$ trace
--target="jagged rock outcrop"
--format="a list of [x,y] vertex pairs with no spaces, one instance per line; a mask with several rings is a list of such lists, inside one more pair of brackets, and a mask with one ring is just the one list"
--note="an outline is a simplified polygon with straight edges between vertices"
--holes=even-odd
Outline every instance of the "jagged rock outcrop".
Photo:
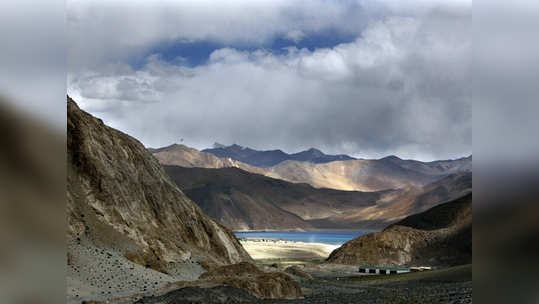
[[[243,262],[241,263],[217,267],[205,273],[197,281],[185,282],[187,281],[173,283],[159,291],[157,297],[148,297],[145,299],[155,299],[172,298],[173,294],[190,287],[214,288],[223,286],[246,291],[252,296],[258,299],[297,299],[303,297],[300,285],[286,274],[281,272],[264,272],[252,263]],[[138,303],[177,303],[175,302],[154,302],[146,300]],[[182,303],[181,299],[177,298],[178,303]],[[196,299],[192,302],[199,303]],[[237,301],[242,303],[242,298]],[[237,294],[236,291],[231,294]]]
[[[155,158],[136,139],[105,125],[102,121],[79,109],[75,102],[68,97],[67,104],[67,187],[68,247],[71,265],[68,284],[72,284],[70,291],[74,297],[92,296],[107,286],[106,282],[117,282],[103,293],[98,293],[97,301],[110,296],[126,295],[130,293],[148,291],[172,280],[197,278],[207,265],[223,265],[252,260],[232,232],[207,216],[171,181]],[[92,290],[83,291],[86,287]]]
[[399,265],[415,265],[448,266],[471,263],[472,255],[472,193],[453,201],[439,205],[424,212],[410,216],[388,227],[381,232],[364,235],[348,242],[331,253],[327,261],[331,263],[363,265],[378,265],[382,266]]
[[242,262],[237,264],[227,265],[215,268],[208,271],[201,275],[199,279],[204,280],[211,280],[227,278],[231,278],[251,276],[257,276],[265,273],[255,265],[251,263],[246,262]]

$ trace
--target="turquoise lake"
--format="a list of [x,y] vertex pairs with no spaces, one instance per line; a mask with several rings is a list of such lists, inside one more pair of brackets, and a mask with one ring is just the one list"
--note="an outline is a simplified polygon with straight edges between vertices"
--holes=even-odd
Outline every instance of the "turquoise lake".
[[321,231],[313,232],[289,232],[269,231],[267,232],[235,232],[235,235],[239,238],[256,238],[279,239],[290,241],[321,243],[335,245],[341,245],[350,240],[370,232],[359,231],[357,232],[325,232]]

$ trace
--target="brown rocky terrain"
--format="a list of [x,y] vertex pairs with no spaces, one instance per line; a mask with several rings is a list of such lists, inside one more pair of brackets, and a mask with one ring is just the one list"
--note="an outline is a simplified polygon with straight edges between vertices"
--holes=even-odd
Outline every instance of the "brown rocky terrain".
[[[303,297],[300,285],[287,275],[281,272],[265,272],[261,270],[253,264],[245,262],[236,264],[221,266],[210,270],[202,275],[198,280],[189,282],[184,281],[173,283],[159,291],[154,295],[143,297],[135,303],[210,303],[251,302],[258,299],[297,299]],[[205,288],[208,294],[213,294],[213,297],[204,296],[204,291],[195,288]],[[222,292],[222,288],[227,288],[227,292]],[[247,294],[241,292],[246,290]]]
[[236,263],[251,260],[232,232],[207,216],[171,181],[155,158],[135,139],[123,133],[104,125],[102,121],[79,109],[75,102],[68,97],[67,106],[67,174],[68,302],[75,302],[84,299],[99,300],[153,290],[175,281],[195,279],[209,267]]
[[346,243],[331,253],[327,261],[331,263],[362,265],[411,265],[450,266],[471,263],[472,255],[472,194],[470,193],[458,199],[439,205],[424,212],[410,216],[388,227],[381,232],[367,234]]

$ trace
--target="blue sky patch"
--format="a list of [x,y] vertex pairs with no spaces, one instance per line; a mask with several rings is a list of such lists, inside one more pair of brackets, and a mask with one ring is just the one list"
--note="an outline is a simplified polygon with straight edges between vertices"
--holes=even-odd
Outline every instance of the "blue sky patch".
[[227,47],[242,51],[254,51],[258,49],[263,49],[277,55],[284,54],[287,52],[284,48],[294,46],[299,49],[306,48],[312,51],[321,48],[331,48],[342,43],[348,43],[354,41],[357,37],[351,34],[345,34],[333,29],[321,32],[313,33],[306,33],[304,38],[297,43],[283,37],[276,37],[268,43],[260,45],[236,45],[220,43],[207,40],[191,42],[179,41],[161,44],[151,49],[146,54],[133,59],[130,63],[133,68],[138,69],[142,68],[146,62],[146,58],[150,55],[155,54],[159,54],[161,59],[171,64],[193,67],[206,64],[212,52],[218,49]]

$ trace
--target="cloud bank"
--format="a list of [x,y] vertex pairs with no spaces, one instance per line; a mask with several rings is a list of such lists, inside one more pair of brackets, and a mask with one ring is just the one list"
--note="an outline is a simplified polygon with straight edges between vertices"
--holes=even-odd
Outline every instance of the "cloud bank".
[[[186,2],[168,6],[167,2],[134,20],[129,12],[71,2],[70,7],[70,69],[67,91],[88,111],[103,118],[107,123],[138,138],[147,146],[159,147],[184,139],[186,144],[199,148],[209,147],[214,141],[241,144],[261,149],[280,148],[292,152],[314,146],[331,153],[346,153],[360,157],[380,157],[390,154],[425,160],[458,157],[471,153],[471,7],[466,3],[421,3],[401,9],[398,3],[387,2],[367,5],[351,1],[265,2],[256,5],[237,2],[224,7]],[[129,64],[129,58],[151,50],[154,45],[168,39],[220,41],[228,46],[213,50],[205,63],[195,66],[182,65],[182,57],[174,61],[165,60],[159,53],[148,53],[140,68]],[[299,49],[294,45],[312,33],[335,27],[341,33],[354,33],[357,39],[327,48]],[[276,37],[291,40],[285,51],[268,49],[265,44]],[[137,8],[114,2],[110,7]],[[166,7],[170,18],[158,18]],[[113,19],[118,23],[117,27],[108,28]],[[97,15],[99,22],[88,20]]]

